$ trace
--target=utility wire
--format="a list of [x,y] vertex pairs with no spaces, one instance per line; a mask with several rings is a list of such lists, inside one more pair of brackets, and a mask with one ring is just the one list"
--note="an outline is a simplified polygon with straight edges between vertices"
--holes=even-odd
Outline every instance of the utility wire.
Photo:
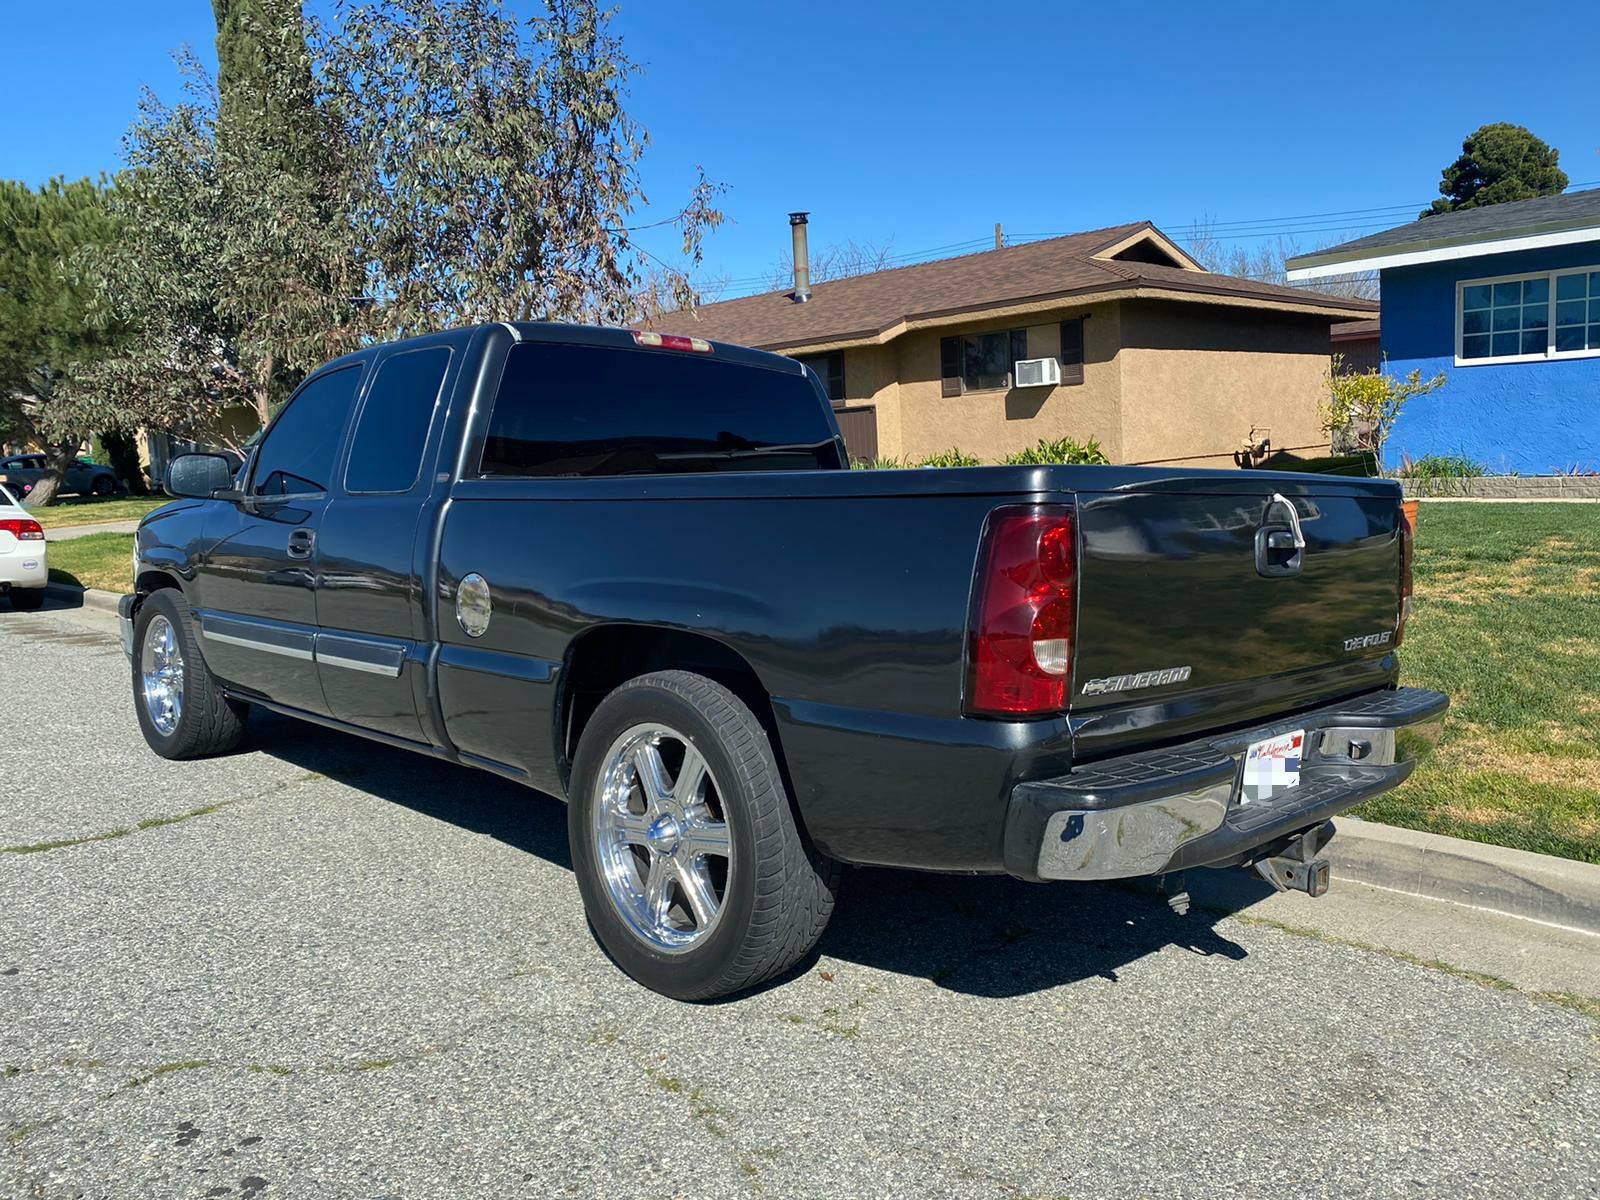
[[[1361,233],[1389,226],[1396,217],[1425,208],[1431,201],[1286,216],[1215,222],[1192,218],[1188,223],[1154,222],[1183,241],[1204,233],[1216,241],[1253,240],[1321,233]],[[886,267],[912,265],[940,257],[952,257],[988,248],[993,240],[986,236],[883,257]],[[775,271],[720,282],[723,298],[736,298],[768,289],[781,290],[783,284],[775,284]],[[1083,230],[1067,230],[1006,236],[1006,246],[1021,245],[1070,235]],[[1600,186],[1600,180],[1569,184],[1569,191]],[[1335,220],[1342,217],[1356,218],[1348,221]]]

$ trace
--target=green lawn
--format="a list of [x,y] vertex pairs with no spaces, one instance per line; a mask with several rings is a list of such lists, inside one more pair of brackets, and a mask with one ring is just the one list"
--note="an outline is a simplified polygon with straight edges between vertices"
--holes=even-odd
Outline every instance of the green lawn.
[[131,590],[131,565],[134,535],[122,533],[97,533],[48,544],[47,556],[50,582],[107,590],[120,593]]
[[1402,789],[1362,806],[1354,814],[1383,822],[1600,863],[1600,506],[1584,504],[1486,504],[1422,502],[1417,545],[1415,603],[1400,653],[1403,683],[1443,690],[1453,699],[1440,751]]
[[125,520],[137,520],[160,505],[170,502],[170,497],[74,497],[63,497],[57,504],[48,507],[28,510],[29,514],[46,529]]

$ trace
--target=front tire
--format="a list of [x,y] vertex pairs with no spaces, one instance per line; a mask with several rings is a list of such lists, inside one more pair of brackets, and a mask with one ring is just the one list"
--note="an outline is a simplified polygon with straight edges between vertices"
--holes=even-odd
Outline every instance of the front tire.
[[655,991],[681,1000],[709,1000],[757,985],[794,965],[816,945],[831,914],[839,868],[808,844],[797,824],[766,730],[738,697],[714,681],[681,670],[640,676],[616,689],[597,707],[580,740],[572,774],[569,837],[575,873],[591,927],[607,953],[631,977]]
[[227,698],[210,672],[199,651],[188,606],[176,591],[164,588],[147,596],[136,615],[132,677],[134,701],[140,727],[150,748],[164,758],[180,760],[225,753],[235,748],[242,738],[249,706]]
[[116,493],[117,487],[116,481],[108,476],[98,476],[93,481],[91,486],[92,494],[97,496],[108,497]]

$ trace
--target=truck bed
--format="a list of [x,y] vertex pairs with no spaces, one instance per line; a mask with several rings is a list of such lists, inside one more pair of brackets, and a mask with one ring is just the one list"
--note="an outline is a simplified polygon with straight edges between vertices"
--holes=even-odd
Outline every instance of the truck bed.
[[[659,629],[713,644],[759,678],[810,834],[826,852],[848,860],[934,868],[1001,869],[1006,796],[1017,782],[1055,777],[1085,762],[1235,728],[1394,684],[1397,658],[1386,644],[1347,653],[1343,639],[1393,629],[1398,590],[1397,485],[1384,481],[1275,473],[1106,467],[1000,467],[898,471],[752,472],[650,477],[459,481],[451,487],[433,593],[445,600],[470,570],[490,578],[499,617],[484,638],[470,639],[451,620],[440,620],[439,695],[443,725],[462,752],[505,765],[548,790],[564,790],[569,756],[559,679],[593,645],[633,628]],[[998,505],[1074,505],[1081,527],[1080,630],[1071,702],[1060,713],[1013,722],[962,712],[972,575],[985,521]],[[1274,494],[1302,510],[1307,546],[1300,576],[1273,580],[1256,575],[1253,540]],[[1083,696],[1083,680],[1189,667],[1183,682]],[[551,742],[527,736],[527,729],[549,729]]]

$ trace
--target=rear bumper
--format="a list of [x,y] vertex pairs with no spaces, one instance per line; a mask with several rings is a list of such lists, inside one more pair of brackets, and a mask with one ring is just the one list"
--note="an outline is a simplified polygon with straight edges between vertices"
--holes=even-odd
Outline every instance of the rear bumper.
[[0,557],[0,588],[36,589],[46,587],[48,580],[46,553],[42,543],[37,544],[38,548],[24,551],[20,545],[33,547],[36,543],[22,543],[10,553]]
[[[1019,784],[1011,791],[1004,838],[1004,863],[1009,873],[1031,880],[1098,880],[1152,875],[1194,867],[1233,864],[1402,783],[1437,741],[1449,700],[1443,694],[1418,688],[1377,692],[1290,718],[1175,747],[1102,761],[1058,778]],[[1239,799],[1243,759],[1250,743],[1302,728],[1306,733],[1298,786],[1265,800],[1243,805]]]

